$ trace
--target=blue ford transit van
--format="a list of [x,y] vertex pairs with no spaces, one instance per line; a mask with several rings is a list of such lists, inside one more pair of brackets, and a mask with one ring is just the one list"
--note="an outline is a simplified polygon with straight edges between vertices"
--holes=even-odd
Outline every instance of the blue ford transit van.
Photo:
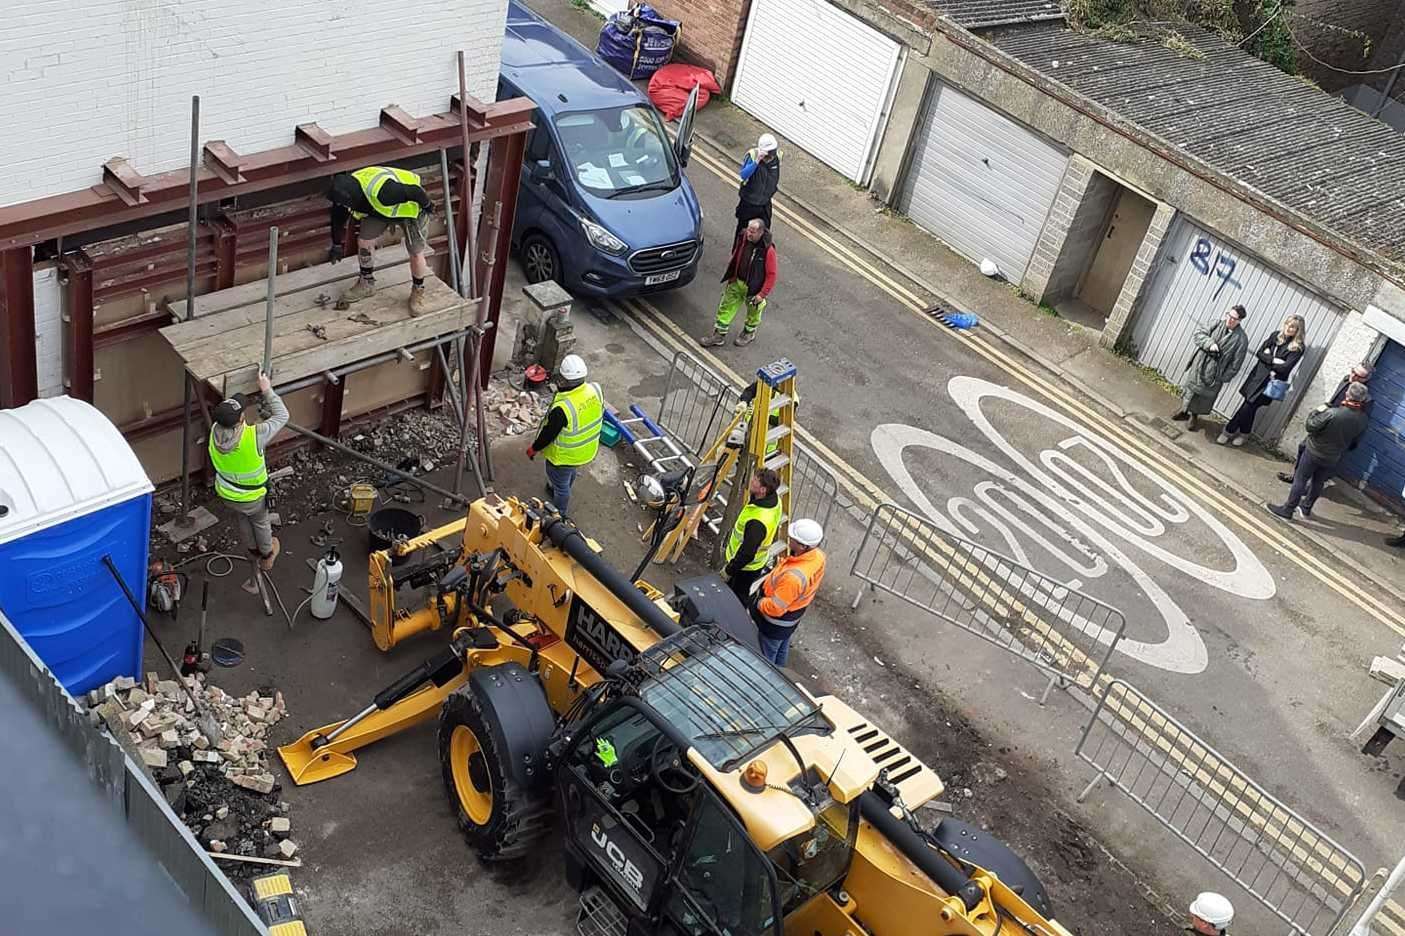
[[684,171],[690,144],[693,101],[682,117],[677,141],[671,144],[661,117],[644,95],[600,58],[517,1],[510,0],[502,50],[498,100],[524,96],[535,102],[534,128],[525,153],[512,240],[531,283],[552,279],[575,294],[612,298],[681,287],[693,279],[703,250],[702,210]]

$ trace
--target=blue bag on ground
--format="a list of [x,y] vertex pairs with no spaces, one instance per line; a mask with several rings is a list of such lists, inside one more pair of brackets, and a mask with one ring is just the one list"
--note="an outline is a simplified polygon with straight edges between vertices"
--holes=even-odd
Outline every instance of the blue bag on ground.
[[639,4],[610,16],[600,33],[596,52],[607,62],[632,80],[649,78],[661,67],[670,61],[681,30],[681,22],[664,18],[648,4]]

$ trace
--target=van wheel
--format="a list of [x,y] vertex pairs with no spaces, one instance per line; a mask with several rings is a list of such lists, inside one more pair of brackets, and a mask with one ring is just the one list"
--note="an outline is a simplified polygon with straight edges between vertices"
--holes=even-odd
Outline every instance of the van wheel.
[[531,285],[551,280],[560,281],[561,267],[559,256],[552,243],[543,235],[534,233],[524,238],[520,248],[520,257],[527,280]]

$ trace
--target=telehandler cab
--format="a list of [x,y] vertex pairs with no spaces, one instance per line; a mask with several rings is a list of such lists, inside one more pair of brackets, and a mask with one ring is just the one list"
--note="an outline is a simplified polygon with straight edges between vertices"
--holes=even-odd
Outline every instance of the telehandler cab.
[[408,562],[416,550],[443,550],[444,530],[463,531],[457,554],[433,586],[434,601],[454,619],[450,646],[386,689],[355,717],[315,730],[279,751],[296,784],[332,778],[357,766],[353,750],[438,714],[438,750],[446,791],[468,843],[487,861],[535,854],[555,824],[563,837],[568,878],[580,891],[579,931],[588,936],[1014,936],[1071,936],[1052,917],[1046,893],[1025,863],[1001,842],[953,818],[924,830],[912,812],[944,791],[936,773],[838,698],[812,695],[759,656],[754,625],[731,591],[715,574],[686,580],[668,597],[642,582],[630,582],[601,558],[599,547],[548,505],[489,495],[470,506],[466,520],[429,533],[397,551]]

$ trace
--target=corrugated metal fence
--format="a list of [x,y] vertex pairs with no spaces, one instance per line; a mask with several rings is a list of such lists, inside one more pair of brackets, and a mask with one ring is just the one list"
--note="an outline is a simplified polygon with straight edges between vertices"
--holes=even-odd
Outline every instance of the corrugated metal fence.
[[82,761],[94,783],[125,822],[132,835],[169,874],[212,928],[222,936],[268,936],[265,927],[167,804],[162,793],[116,742],[90,723],[84,710],[60,685],[5,618],[0,613],[0,671],[27,698],[69,750]]
[[1343,310],[1215,234],[1182,217],[1172,230],[1157,266],[1144,308],[1136,315],[1132,337],[1138,361],[1152,367],[1177,386],[1184,386],[1186,365],[1194,349],[1190,338],[1197,329],[1222,317],[1229,306],[1243,303],[1248,314],[1242,326],[1249,341],[1249,353],[1239,373],[1222,389],[1213,407],[1214,412],[1228,419],[1242,402],[1238,390],[1254,363],[1253,353],[1290,313],[1304,316],[1308,348],[1292,375],[1290,395],[1260,412],[1254,434],[1268,440],[1276,440],[1318,367],[1343,318]]

